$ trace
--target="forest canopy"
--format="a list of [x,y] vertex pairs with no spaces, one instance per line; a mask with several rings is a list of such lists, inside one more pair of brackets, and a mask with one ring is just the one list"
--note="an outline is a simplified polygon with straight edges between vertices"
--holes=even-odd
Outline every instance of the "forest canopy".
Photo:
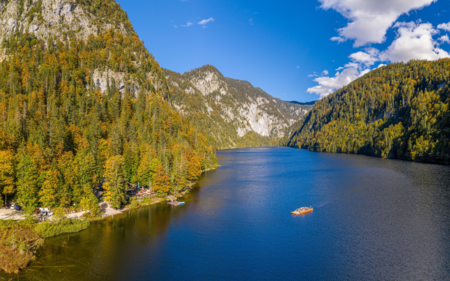
[[450,90],[449,86],[450,74],[450,59],[442,59],[438,61],[412,61],[406,64],[402,63],[392,64],[370,72],[343,88],[317,102],[311,112],[293,126],[294,132],[287,141],[286,145],[322,152],[333,152],[363,154],[380,157],[446,164],[450,163],[450,117],[449,106]]
[[[218,166],[214,150],[203,134],[196,129],[190,120],[185,120],[171,108],[165,95],[168,91],[162,70],[136,35],[124,35],[111,29],[82,40],[73,37],[50,38],[45,42],[27,33],[18,33],[3,42],[3,48],[9,55],[0,64],[0,190],[3,199],[10,198],[27,207],[65,207],[82,204],[86,209],[96,200],[93,191],[104,176],[107,183],[105,187],[108,200],[117,208],[124,202],[125,181],[150,186],[162,196],[183,188],[201,174],[202,170]],[[124,88],[119,91],[118,82],[108,76],[107,89],[99,89],[93,79],[93,74],[96,69],[125,73],[126,82]],[[130,89],[131,81],[139,83],[139,92],[136,97]],[[160,82],[156,83],[148,78],[148,74]]]

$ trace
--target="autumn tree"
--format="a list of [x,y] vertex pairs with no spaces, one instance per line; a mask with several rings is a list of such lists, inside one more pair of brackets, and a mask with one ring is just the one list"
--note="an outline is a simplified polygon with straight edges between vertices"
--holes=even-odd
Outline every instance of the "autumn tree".
[[56,207],[58,203],[58,189],[59,177],[59,173],[56,167],[56,164],[53,164],[50,170],[46,171],[43,184],[41,189],[39,192],[39,202],[45,207]]
[[195,180],[200,176],[202,172],[201,169],[201,165],[196,154],[195,153],[188,150],[186,150],[187,166],[187,174],[186,178],[190,181],[194,181]]
[[[3,195],[5,195],[5,205],[7,202],[7,194],[13,194],[15,190],[15,181],[14,174],[15,176],[14,163],[14,154],[10,151],[4,150],[0,152],[0,189]],[[2,203],[0,200],[0,206]]]
[[153,190],[156,192],[159,197],[167,195],[170,191],[170,179],[166,174],[162,165],[160,164],[155,168],[155,172],[153,178]]
[[125,197],[124,193],[125,189],[125,185],[123,171],[123,157],[119,155],[110,157],[107,161],[104,168],[105,172],[105,182],[103,186],[105,190],[106,201],[111,204],[112,207],[116,208],[120,208],[121,204],[125,202]]

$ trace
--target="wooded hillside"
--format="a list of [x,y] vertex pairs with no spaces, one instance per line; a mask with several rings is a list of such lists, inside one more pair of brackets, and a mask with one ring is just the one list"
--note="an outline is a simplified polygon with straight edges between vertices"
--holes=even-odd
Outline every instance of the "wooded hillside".
[[[107,18],[126,29],[98,30],[98,34],[90,34],[86,40],[73,35],[69,32],[59,37],[50,36],[47,40],[39,39],[35,35],[19,29],[2,41],[2,48],[6,56],[0,64],[0,191],[5,198],[13,199],[26,207],[33,208],[39,205],[46,207],[66,207],[80,204],[86,209],[97,200],[92,192],[104,174],[106,181],[106,196],[115,208],[124,202],[125,181],[150,186],[162,196],[184,188],[188,182],[194,181],[203,170],[217,167],[217,161],[213,148],[202,133],[188,120],[183,118],[171,108],[167,101],[168,88],[162,70],[134,32],[125,14],[114,0],[98,1],[77,1],[84,12],[97,15],[95,23],[100,24]],[[92,76],[96,70],[117,72],[124,77],[123,86],[112,77],[106,77],[107,89],[100,88]],[[39,8],[32,12],[39,16]]]
[[388,65],[367,74],[341,89],[317,102],[311,112],[293,126],[294,132],[287,141],[285,145],[308,149],[314,151],[364,154],[374,156],[426,162],[446,164],[450,163],[450,116],[449,107],[450,85],[450,59],[444,59],[437,61],[412,61],[406,64],[402,63]]

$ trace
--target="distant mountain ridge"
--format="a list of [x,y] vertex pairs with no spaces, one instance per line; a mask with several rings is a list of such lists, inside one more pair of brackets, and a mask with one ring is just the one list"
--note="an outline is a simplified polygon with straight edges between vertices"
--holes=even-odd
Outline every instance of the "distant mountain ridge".
[[250,82],[225,77],[218,69],[209,64],[191,71],[181,74],[165,69],[166,78],[169,82],[171,104],[183,115],[196,120],[196,124],[201,127],[215,140],[218,147],[225,148],[274,144],[277,140],[285,135],[285,130],[292,124],[307,113],[313,106],[307,105],[295,104],[283,101],[268,94],[261,89],[253,86]]
[[313,105],[318,101],[303,102],[291,101],[287,101],[287,102],[295,104],[304,105]]

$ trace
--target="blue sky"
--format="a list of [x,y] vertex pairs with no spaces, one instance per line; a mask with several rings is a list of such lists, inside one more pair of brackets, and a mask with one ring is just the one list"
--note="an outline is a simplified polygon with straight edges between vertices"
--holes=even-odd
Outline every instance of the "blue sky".
[[209,64],[218,68],[225,76],[248,81],[272,95],[284,100],[310,101],[319,99],[380,65],[413,59],[435,59],[449,57],[450,0],[320,0],[286,1],[218,0],[214,1],[196,0],[117,0],[127,13],[139,36],[162,67],[181,73]]

